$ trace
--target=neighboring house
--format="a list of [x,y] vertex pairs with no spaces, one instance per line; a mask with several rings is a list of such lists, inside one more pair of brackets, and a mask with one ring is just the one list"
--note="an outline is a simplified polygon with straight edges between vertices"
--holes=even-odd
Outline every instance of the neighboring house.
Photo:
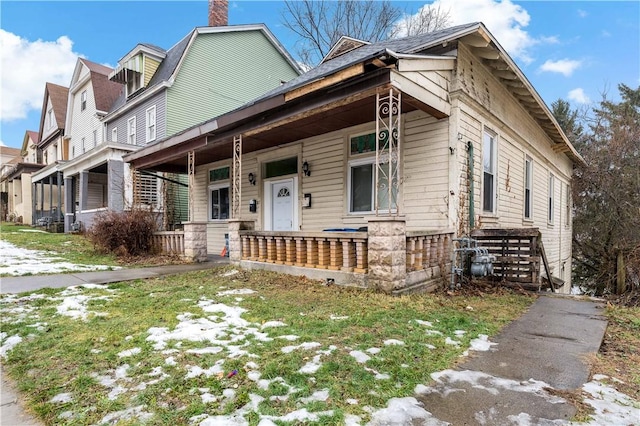
[[7,180],[7,176],[14,170],[16,165],[21,158],[19,149],[0,145],[0,220],[6,221],[9,216],[10,208],[10,195],[9,183]]
[[[370,44],[344,38],[318,67],[243,106],[124,157],[127,162],[139,169],[188,172],[192,181],[190,206],[194,222],[185,228],[185,254],[195,258],[220,253],[225,244],[223,234],[228,232],[230,258],[243,266],[267,268],[397,293],[427,288],[442,278],[449,280],[454,238],[469,236],[478,229],[498,234],[504,251],[496,266],[506,281],[518,281],[526,273],[535,285],[546,272],[540,270],[540,253],[535,251],[540,231],[551,273],[569,282],[571,266],[571,214],[570,183],[574,163],[583,161],[569,142],[546,105],[518,67],[482,23],[472,23],[422,35]],[[231,212],[230,224],[218,222],[222,212]]]
[[[6,198],[7,206],[4,205],[4,195],[2,195],[3,199],[3,203],[2,220],[10,220],[16,222],[27,224],[33,224],[33,214],[32,185],[31,174],[43,168],[45,165],[37,163],[37,147],[39,139],[38,132],[32,131],[26,131],[23,140],[22,149],[18,150],[18,155],[6,164],[3,162],[2,170],[0,172],[0,185],[2,189],[1,193],[7,193]],[[7,147],[0,147],[1,151]]]
[[[82,156],[71,160],[65,167],[65,176],[79,176],[79,182],[85,172],[103,183],[104,207],[118,211],[136,204],[164,214],[165,227],[188,220],[187,207],[186,178],[174,174],[159,176],[132,172],[122,160],[122,156],[209,118],[229,111],[299,75],[300,71],[296,63],[264,25],[227,26],[225,13],[222,21],[212,22],[215,26],[196,28],[169,50],[147,44],[139,44],[122,58],[108,79],[124,88],[103,119],[105,143],[93,154],[89,165]],[[96,211],[82,201],[76,218],[89,228]],[[86,189],[91,195],[97,186],[80,184],[80,195]]]
[[36,161],[44,165],[42,169],[32,174],[33,224],[63,223],[64,218],[63,214],[65,207],[63,197],[63,176],[60,167],[68,158],[68,146],[64,139],[64,135],[67,106],[68,88],[51,83],[46,83],[40,122],[36,155]]
[[66,105],[67,112],[65,132],[65,143],[70,149],[68,161],[59,168],[64,173],[64,204],[69,207],[65,213],[65,233],[74,230],[74,224],[83,220],[82,215],[92,215],[109,207],[122,211],[122,188],[109,186],[106,176],[110,148],[104,135],[104,126],[101,120],[107,113],[122,91],[122,85],[109,81],[108,76],[114,69],[79,58],[76,63],[69,90],[69,94]]

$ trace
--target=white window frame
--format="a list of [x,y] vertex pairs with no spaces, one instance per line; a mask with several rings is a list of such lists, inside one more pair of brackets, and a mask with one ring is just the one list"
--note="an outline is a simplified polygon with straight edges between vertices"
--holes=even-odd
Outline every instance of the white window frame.
[[552,226],[554,224],[555,214],[555,176],[550,171],[548,181],[548,194],[547,211],[548,209],[547,220],[548,224]]
[[118,137],[117,127],[112,128],[111,137],[112,142],[117,142],[117,135]]
[[81,105],[81,111],[82,111],[86,110],[87,104],[87,92],[86,90],[82,92],[81,93],[80,101]]
[[[225,222],[229,220],[231,215],[231,193],[230,184],[227,180],[227,182],[220,181],[219,183],[208,185],[208,221],[213,222]],[[215,191],[219,191],[226,188],[228,190],[229,194],[228,215],[228,217],[224,219],[220,218],[213,218],[212,203],[212,193]]]
[[81,152],[84,153],[85,153],[86,149],[86,144],[85,137],[82,137],[81,140]]
[[569,228],[571,225],[571,217],[572,213],[571,206],[571,188],[569,183],[567,183],[565,187],[565,227]]
[[[498,143],[498,135],[486,127],[483,132],[482,173],[482,210],[484,214],[496,215],[497,209],[497,194],[498,166],[497,161],[498,157],[497,153]],[[490,195],[492,204],[489,209],[485,204],[486,193],[487,189],[491,191]],[[487,188],[485,182],[485,174],[488,174],[492,176],[492,181],[491,188]],[[487,171],[486,167],[487,155],[490,155],[490,160],[491,170]],[[490,138],[491,143],[490,148],[490,152],[487,153],[487,138]]]
[[[524,199],[523,210],[523,216],[525,220],[533,220],[533,160],[530,156],[525,156],[524,179],[524,190],[523,195]],[[528,211],[527,213],[527,202],[528,204]]]
[[127,143],[132,145],[136,145],[136,116],[133,116],[127,120]]
[[156,106],[154,105],[147,109],[145,115],[146,143],[156,140]]
[[98,142],[97,130],[94,129],[93,132],[93,147],[96,147]]
[[[375,213],[375,198],[376,194],[375,185],[375,155],[366,157],[360,158],[349,161],[347,169],[347,211],[349,215],[354,215],[371,214]],[[355,167],[363,166],[366,165],[371,165],[372,169],[371,190],[371,210],[365,211],[352,211],[352,205],[353,188],[352,181],[352,169]]]

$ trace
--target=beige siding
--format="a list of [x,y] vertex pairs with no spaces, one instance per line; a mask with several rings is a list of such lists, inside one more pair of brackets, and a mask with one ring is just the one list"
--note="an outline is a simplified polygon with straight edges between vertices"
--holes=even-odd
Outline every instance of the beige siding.
[[404,125],[403,153],[404,161],[402,192],[404,202],[404,206],[401,212],[406,216],[408,230],[446,229],[448,222],[449,155],[448,142],[449,123],[447,119],[438,120],[421,112],[409,113],[405,118]]
[[[312,207],[302,209],[302,230],[319,230],[334,227],[346,227],[343,217],[346,211],[346,207],[343,194],[346,190],[345,151],[344,146],[347,136],[342,132],[337,132],[318,138],[313,138],[302,142],[303,157],[310,165],[312,171],[310,177],[302,176],[301,193],[312,193]],[[364,225],[364,220],[356,219],[357,223]]]
[[[551,141],[526,111],[482,65],[477,59],[472,57],[468,49],[461,44],[459,51],[458,70],[452,84],[460,101],[460,133],[465,144],[468,139],[474,143],[475,201],[476,227],[538,227],[542,233],[546,253],[554,275],[565,279],[569,278],[571,250],[571,227],[565,225],[565,198],[572,171],[572,161],[564,155],[555,153],[551,148]],[[482,136],[484,128],[489,128],[497,133],[497,183],[497,215],[485,215],[481,210],[482,184]],[[526,154],[533,159],[533,190],[532,221],[524,220],[524,165]],[[547,223],[548,184],[550,172],[555,176],[554,201],[555,206],[553,223]],[[468,190],[466,181],[467,157],[466,147],[459,151],[460,166],[463,170],[460,189],[463,200],[468,201]],[[563,277],[562,270],[563,261],[565,265],[565,272]],[[468,204],[463,209],[468,211]]]

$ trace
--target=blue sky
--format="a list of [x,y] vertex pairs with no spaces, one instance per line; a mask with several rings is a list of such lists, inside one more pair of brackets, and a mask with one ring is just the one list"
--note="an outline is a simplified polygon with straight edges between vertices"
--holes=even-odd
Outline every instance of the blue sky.
[[[68,86],[78,55],[99,63],[112,66],[139,42],[151,43],[168,49],[195,27],[207,25],[207,1],[75,1],[14,1],[0,0],[0,144],[20,148],[26,130],[38,130],[45,81]],[[599,101],[605,91],[609,98],[617,98],[617,85],[622,82],[636,89],[640,83],[640,1],[554,1],[434,0],[442,9],[449,11],[451,25],[481,20],[516,62],[548,105],[559,97],[570,101],[575,108]],[[265,23],[295,58],[295,36],[282,25],[283,2],[277,1],[229,1],[229,24]],[[409,14],[416,13],[427,1],[397,1],[398,5]]]

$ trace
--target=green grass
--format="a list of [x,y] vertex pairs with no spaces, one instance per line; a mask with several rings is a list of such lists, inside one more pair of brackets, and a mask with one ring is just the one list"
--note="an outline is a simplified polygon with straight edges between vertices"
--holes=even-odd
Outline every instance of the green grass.
[[86,265],[98,265],[117,266],[118,262],[114,255],[102,254],[95,251],[93,246],[84,236],[75,234],[52,233],[44,232],[29,232],[37,229],[30,226],[20,225],[4,222],[0,224],[0,239],[4,240],[16,246],[27,249],[48,252],[53,256],[58,257],[64,260],[75,264]]
[[[453,367],[471,340],[480,334],[495,335],[503,326],[522,313],[534,301],[532,297],[507,293],[488,297],[450,297],[434,294],[394,297],[362,290],[323,285],[316,281],[261,271],[242,271],[225,278],[228,267],[155,279],[114,284],[106,288],[79,290],[76,296],[88,296],[87,308],[90,312],[86,321],[60,315],[57,311],[64,295],[60,289],[37,292],[30,299],[10,297],[0,299],[3,320],[0,330],[6,337],[18,335],[24,339],[10,351],[4,365],[26,397],[28,405],[46,424],[97,424],[108,414],[140,405],[152,416],[148,424],[189,424],[191,417],[201,415],[230,415],[257,396],[265,398],[244,415],[253,426],[264,416],[282,416],[305,407],[309,412],[333,410],[331,414],[307,424],[341,424],[346,414],[354,414],[366,421],[370,415],[364,407],[383,408],[391,397],[411,396],[416,385],[430,383],[430,373]],[[227,349],[214,353],[188,353],[193,349],[224,346],[215,342],[178,339],[166,342],[171,354],[154,348],[154,342],[148,339],[151,327],[163,327],[174,332],[187,312],[192,322],[199,320],[210,324],[221,321],[222,313],[204,311],[197,303],[245,308],[241,318],[249,323],[215,338],[224,341],[236,339],[235,345],[249,354],[231,358]],[[115,377],[115,370],[129,365],[125,376],[115,381],[126,390],[110,399],[111,388],[100,385],[100,376]],[[198,367],[204,370],[218,365],[225,371],[220,375],[186,377],[191,368]],[[317,342],[320,347],[283,352],[282,347],[299,345],[304,342]],[[416,323],[416,319],[430,321],[442,335],[426,335],[426,326]],[[313,374],[302,374],[299,369],[318,358],[319,369]],[[71,393],[73,401],[65,403],[50,403],[51,398],[63,392]],[[329,390],[327,401],[302,400],[323,389]],[[256,293],[240,295],[220,295],[221,290],[252,289]],[[371,357],[364,365],[350,355],[351,350],[364,352]],[[278,320],[287,325],[260,330],[262,323]],[[140,352],[124,359],[117,354],[138,347]],[[460,347],[444,344],[446,336],[462,341]],[[251,370],[259,372],[263,387],[249,376]],[[387,339],[401,340],[405,345],[384,345]],[[217,400],[208,402],[202,399],[205,390]],[[275,337],[288,335],[299,336],[295,342]],[[389,380],[376,380],[375,373],[388,374]],[[140,421],[134,418],[117,424],[135,424]],[[68,420],[59,417],[66,412],[74,413]],[[454,330],[466,330],[460,338],[454,335]],[[158,366],[166,376],[155,376]],[[379,348],[377,354],[366,353],[371,348]],[[239,370],[237,375],[226,377],[231,370]],[[359,400],[355,405],[347,403],[348,398]],[[258,332],[266,333],[270,339],[263,339]],[[47,323],[39,328],[33,327],[34,323]]]

